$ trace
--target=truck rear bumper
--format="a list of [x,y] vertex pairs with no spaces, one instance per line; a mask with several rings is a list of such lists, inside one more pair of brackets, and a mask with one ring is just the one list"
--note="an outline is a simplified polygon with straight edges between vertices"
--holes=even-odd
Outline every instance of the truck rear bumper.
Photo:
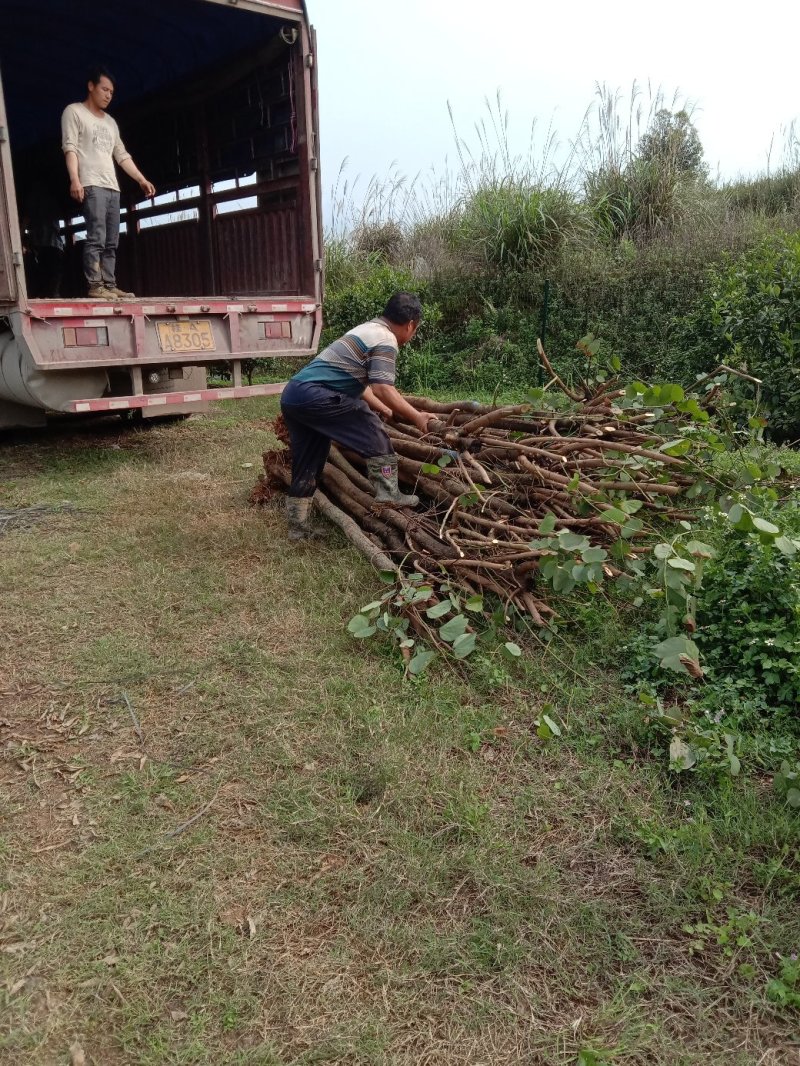
[[65,406],[64,410],[73,413],[108,412],[139,408],[164,407],[220,400],[241,399],[255,397],[279,395],[284,389],[286,382],[274,384],[264,384],[249,386],[238,386],[166,393],[135,395],[97,399],[73,400]]

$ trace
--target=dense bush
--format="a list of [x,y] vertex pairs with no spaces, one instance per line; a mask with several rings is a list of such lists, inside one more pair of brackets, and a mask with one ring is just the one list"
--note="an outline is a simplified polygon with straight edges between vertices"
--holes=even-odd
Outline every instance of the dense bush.
[[[509,117],[498,112],[482,133],[477,154],[457,142],[461,170],[418,188],[393,171],[384,182],[370,180],[363,204],[347,201],[347,182],[334,199],[334,226],[326,243],[325,343],[378,312],[393,288],[406,287],[420,292],[426,310],[423,328],[400,362],[402,386],[417,389],[525,389],[536,372],[535,341],[542,331],[544,290],[548,286],[547,344],[550,357],[564,376],[582,369],[574,342],[589,332],[603,338],[604,352],[618,354],[629,376],[687,382],[725,360],[765,378],[765,396],[776,432],[787,439],[797,431],[797,370],[791,367],[798,319],[798,242],[784,234],[800,221],[800,169],[790,164],[777,174],[717,187],[709,181],[699,138],[687,111],[667,108],[657,96],[642,127],[640,100],[632,96],[630,116],[618,113],[619,98],[602,89],[594,121],[577,137],[570,165],[557,170],[542,160],[514,158],[504,137]],[[497,131],[499,146],[492,152],[488,139],[488,128]]]
[[763,399],[771,435],[777,440],[796,440],[800,438],[800,367],[796,363],[800,350],[800,234],[781,234],[767,239],[747,253],[712,272],[707,291],[694,318],[698,338],[706,361],[722,361],[749,372],[763,381]]
[[707,565],[697,605],[697,631],[693,638],[700,649],[719,708],[733,715],[740,727],[752,728],[763,719],[780,720],[792,731],[800,733],[800,572],[795,558],[781,553],[772,543],[765,543],[755,534],[746,535],[730,529],[720,544],[718,556]]

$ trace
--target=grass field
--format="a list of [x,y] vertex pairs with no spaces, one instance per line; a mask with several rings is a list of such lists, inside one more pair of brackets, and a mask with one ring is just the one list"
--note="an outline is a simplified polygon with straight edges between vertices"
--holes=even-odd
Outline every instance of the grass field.
[[[344,624],[374,593],[376,577],[335,532],[324,547],[288,547],[279,508],[254,511],[248,505],[275,404],[252,400],[177,424],[136,429],[111,422],[0,437],[0,509],[51,506],[0,536],[0,725],[3,738],[0,903],[0,1062],[9,1064],[297,1066],[314,1063],[503,1066],[513,1064],[786,1066],[800,1063],[798,1012],[770,1001],[766,990],[800,942],[798,819],[772,798],[769,781],[748,777],[713,789],[673,780],[644,746],[637,711],[614,678],[615,619],[588,612],[573,637],[546,651],[533,645],[520,668],[486,655],[463,677],[444,670],[407,682],[390,656],[350,639]],[[564,735],[544,743],[531,725],[545,701],[553,705]]]

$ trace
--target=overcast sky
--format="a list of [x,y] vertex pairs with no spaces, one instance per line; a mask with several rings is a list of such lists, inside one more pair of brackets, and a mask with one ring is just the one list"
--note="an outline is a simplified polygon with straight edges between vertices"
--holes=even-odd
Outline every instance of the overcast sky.
[[635,80],[648,100],[648,86],[661,89],[670,103],[675,93],[690,103],[712,173],[728,177],[765,171],[772,141],[772,168],[781,163],[786,129],[800,112],[800,3],[786,0],[738,5],[718,0],[674,0],[668,5],[629,0],[502,0],[308,0],[309,13],[318,35],[323,180],[326,204],[341,164],[347,157],[346,175],[363,187],[372,175],[387,176],[393,164],[409,178],[434,166],[441,173],[446,157],[454,170],[455,146],[447,106],[451,102],[460,136],[474,143],[474,123],[487,115],[486,98],[495,99],[499,89],[510,116],[510,138],[516,151],[526,153],[533,119],[541,130],[553,124],[564,147],[575,137],[598,82],[620,90],[627,100]]

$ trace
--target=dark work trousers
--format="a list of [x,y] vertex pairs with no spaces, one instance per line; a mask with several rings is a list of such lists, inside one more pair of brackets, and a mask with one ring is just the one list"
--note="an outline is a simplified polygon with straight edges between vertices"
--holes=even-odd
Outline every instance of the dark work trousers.
[[328,456],[331,440],[367,458],[393,454],[393,448],[380,420],[363,399],[354,397],[317,383],[289,381],[281,396],[281,409],[290,437],[292,456],[292,480],[288,496],[297,497],[309,497],[313,495]]
[[83,213],[86,224],[87,233],[83,251],[83,269],[89,288],[100,286],[115,286],[116,282],[115,267],[120,225],[120,192],[96,186],[88,186],[84,188]]

